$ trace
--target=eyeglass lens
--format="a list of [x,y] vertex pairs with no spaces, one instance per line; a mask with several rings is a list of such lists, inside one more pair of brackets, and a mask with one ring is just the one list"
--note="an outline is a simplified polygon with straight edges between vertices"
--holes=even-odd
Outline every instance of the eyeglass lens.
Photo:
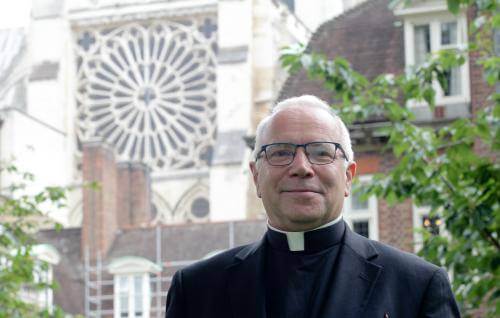
[[[308,159],[312,164],[327,164],[333,162],[335,159],[337,148],[336,144],[330,143],[314,142],[316,143],[310,143],[305,145],[305,152]],[[298,146],[290,143],[280,143],[278,144],[272,144],[267,146],[265,150],[268,162],[272,165],[289,165],[294,159]]]

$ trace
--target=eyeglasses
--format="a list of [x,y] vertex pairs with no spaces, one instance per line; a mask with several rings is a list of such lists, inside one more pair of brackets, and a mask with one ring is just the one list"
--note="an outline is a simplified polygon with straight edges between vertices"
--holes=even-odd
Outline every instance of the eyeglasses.
[[308,160],[311,164],[324,165],[332,163],[336,158],[337,150],[341,151],[346,161],[349,161],[342,147],[339,143],[331,142],[312,142],[303,144],[285,143],[275,143],[263,145],[256,157],[256,162],[261,156],[263,151],[268,162],[271,166],[285,166],[291,164],[295,157],[298,147],[303,147]]

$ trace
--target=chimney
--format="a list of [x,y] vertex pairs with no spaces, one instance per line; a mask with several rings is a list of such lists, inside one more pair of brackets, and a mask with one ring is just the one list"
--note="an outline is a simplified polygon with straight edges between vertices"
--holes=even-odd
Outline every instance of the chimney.
[[118,164],[117,193],[117,210],[118,224],[120,228],[143,226],[147,225],[151,220],[151,206],[150,171],[147,165],[140,163],[123,162]]
[[[88,247],[90,259],[95,260],[98,254],[105,258],[113,242],[117,229],[117,171],[113,151],[109,146],[100,141],[83,143],[83,179],[85,186],[83,190],[83,213],[81,247],[81,254],[83,258]],[[87,185],[92,182],[97,183],[97,188],[92,188]]]

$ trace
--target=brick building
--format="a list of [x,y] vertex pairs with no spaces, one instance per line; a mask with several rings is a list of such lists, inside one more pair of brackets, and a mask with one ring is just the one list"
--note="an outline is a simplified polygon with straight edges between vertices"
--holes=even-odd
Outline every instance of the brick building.
[[[465,48],[468,37],[467,27],[474,15],[473,10],[453,15],[447,11],[446,1],[414,1],[408,7],[401,1],[393,10],[388,7],[390,0],[371,0],[362,4],[336,18],[322,24],[314,34],[308,44],[308,50],[323,54],[330,59],[341,56],[347,59],[355,70],[371,79],[382,74],[402,74],[406,68],[423,62],[426,55],[443,48]],[[425,104],[409,105],[419,124],[431,127],[438,127],[459,118],[470,118],[491,92],[483,78],[480,66],[476,65],[477,55],[471,54],[464,65],[451,71],[448,75],[449,91],[440,90],[436,82],[436,106],[433,113]],[[358,221],[368,223],[368,227],[376,227],[377,231],[368,231],[379,235],[370,237],[411,252],[416,251],[420,245],[420,236],[412,230],[416,227],[429,226],[436,232],[440,225],[428,218],[426,207],[416,207],[409,201],[390,207],[384,200],[379,199],[369,214],[352,222],[355,228]],[[393,165],[394,159],[390,153],[382,151],[386,140],[384,136],[377,136],[373,130],[389,124],[382,119],[375,119],[362,122],[357,122],[349,127],[353,141],[355,156],[359,168],[358,175],[361,180],[368,179],[373,173],[389,171]],[[311,94],[319,96],[325,100],[332,101],[332,96],[319,81],[313,81],[302,71],[287,78],[280,95],[280,99],[303,94]],[[347,211],[354,216],[356,211]]]

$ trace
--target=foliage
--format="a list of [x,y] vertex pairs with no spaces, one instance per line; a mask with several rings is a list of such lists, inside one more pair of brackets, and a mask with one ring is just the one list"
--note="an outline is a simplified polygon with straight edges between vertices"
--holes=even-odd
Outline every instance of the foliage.
[[[33,182],[34,178],[33,174],[20,172],[13,164],[2,164],[0,168],[0,172],[4,178],[13,179],[12,183],[1,189],[0,208],[0,318],[29,317],[64,317],[62,312],[58,307],[51,311],[37,306],[28,302],[21,297],[22,291],[28,289],[34,291],[39,291],[48,288],[55,288],[54,284],[41,281],[36,277],[47,269],[49,265],[38,260],[33,256],[33,248],[36,243],[34,239],[35,231],[44,223],[45,215],[41,207],[48,205],[62,207],[65,199],[66,189],[59,187],[47,187],[42,191],[32,195],[28,194],[27,187]],[[56,229],[60,229],[60,225],[56,223]]]
[[322,80],[326,89],[330,91],[336,101],[333,106],[346,122],[361,121],[371,118],[383,118],[391,124],[381,130],[388,138],[387,149],[399,161],[389,174],[375,176],[372,183],[363,192],[364,199],[373,194],[395,204],[410,198],[417,206],[429,206],[431,215],[444,221],[446,231],[440,235],[433,235],[424,231],[424,247],[421,253],[428,259],[448,269],[453,276],[453,287],[465,315],[470,314],[480,307],[487,311],[487,315],[500,317],[500,240],[499,236],[500,216],[500,165],[497,158],[500,147],[500,93],[492,93],[472,119],[462,118],[442,127],[427,127],[415,125],[413,112],[404,105],[424,102],[433,110],[435,103],[435,90],[433,83],[438,82],[444,88],[446,84],[445,74],[452,68],[463,64],[469,53],[478,54],[488,85],[500,83],[500,59],[495,56],[492,46],[492,30],[500,28],[498,2],[494,0],[448,0],[448,8],[453,13],[475,6],[477,15],[470,28],[469,39],[472,43],[467,50],[460,52],[448,50],[439,52],[430,57],[427,63],[397,76],[383,74],[371,80],[352,70],[347,60],[340,58],[330,60],[319,54],[307,52],[305,47],[300,45],[284,49],[281,58],[283,65],[293,72],[305,69],[310,78]]

